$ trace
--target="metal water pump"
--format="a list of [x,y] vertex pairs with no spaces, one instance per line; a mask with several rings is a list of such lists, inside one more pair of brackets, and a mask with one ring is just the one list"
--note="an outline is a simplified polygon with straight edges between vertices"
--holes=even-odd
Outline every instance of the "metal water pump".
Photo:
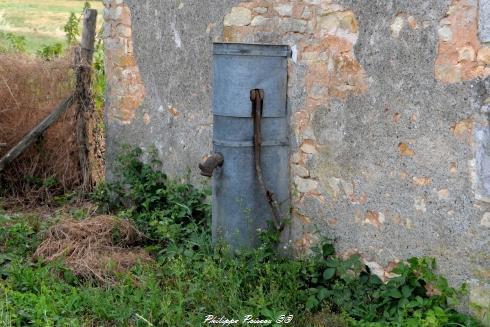
[[287,98],[287,58],[291,55],[288,46],[247,44],[232,44],[216,43],[213,50],[214,56],[213,140],[214,152],[200,166],[202,175],[213,178],[213,242],[225,242],[233,249],[253,248],[259,246],[259,233],[271,226],[282,231],[289,209],[289,152]]

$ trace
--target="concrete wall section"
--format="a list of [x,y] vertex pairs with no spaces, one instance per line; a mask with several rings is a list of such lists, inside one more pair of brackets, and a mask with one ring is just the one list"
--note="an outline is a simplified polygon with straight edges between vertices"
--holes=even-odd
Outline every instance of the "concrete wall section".
[[[136,58],[141,76],[146,89],[146,96],[143,103],[139,106],[129,124],[119,120],[110,121],[108,127],[108,167],[110,176],[110,164],[116,155],[118,147],[124,143],[134,144],[145,149],[156,148],[163,162],[165,171],[172,176],[184,176],[191,170],[193,174],[192,179],[197,180],[196,168],[203,156],[211,151],[212,114],[211,116],[212,44],[216,35],[221,35],[222,23],[225,13],[238,1],[139,1],[135,0],[125,2],[131,13],[133,28],[133,40],[136,51]],[[119,0],[112,0],[116,2],[123,2]]]

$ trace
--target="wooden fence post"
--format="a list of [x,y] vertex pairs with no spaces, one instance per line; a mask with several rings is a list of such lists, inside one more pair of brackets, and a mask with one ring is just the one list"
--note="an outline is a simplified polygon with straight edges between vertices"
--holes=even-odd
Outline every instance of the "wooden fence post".
[[87,121],[94,109],[94,103],[92,93],[92,63],[94,51],[96,32],[97,14],[97,10],[93,9],[86,9],[83,16],[83,29],[81,43],[75,57],[76,77],[76,89],[75,93],[77,102],[76,129],[76,134],[79,151],[79,163],[82,175],[82,189],[87,192],[91,187],[90,163],[88,157]]
[[[0,159],[0,173],[9,164],[21,154],[36,140],[65,112],[69,109],[72,104],[76,102],[77,106],[76,120],[76,136],[79,149],[79,161],[82,174],[82,187],[85,191],[89,190],[91,186],[88,155],[88,147],[86,127],[86,119],[90,115],[94,108],[94,104],[91,87],[92,65],[94,50],[96,32],[97,10],[93,9],[88,9],[84,12],[83,21],[83,30],[81,44],[76,52],[75,59],[76,88],[74,94],[66,99],[50,114],[44,119]],[[1,146],[5,146],[2,142]]]

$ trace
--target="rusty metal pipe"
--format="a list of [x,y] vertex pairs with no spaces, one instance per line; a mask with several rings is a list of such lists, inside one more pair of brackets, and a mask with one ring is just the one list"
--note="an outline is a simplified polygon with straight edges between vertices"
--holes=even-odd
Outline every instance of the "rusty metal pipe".
[[219,153],[215,153],[207,157],[207,158],[204,163],[199,164],[199,167],[201,171],[201,175],[207,177],[212,177],[213,173],[213,172],[217,167],[221,167],[224,163],[224,159],[223,155]]
[[250,99],[252,102],[252,115],[254,123],[254,158],[257,177],[260,186],[266,197],[272,212],[273,223],[278,231],[283,231],[284,227],[283,218],[281,217],[281,213],[279,205],[275,198],[275,194],[269,189],[267,187],[264,180],[261,164],[262,138],[261,130],[263,109],[264,91],[259,89],[253,89],[250,93]]

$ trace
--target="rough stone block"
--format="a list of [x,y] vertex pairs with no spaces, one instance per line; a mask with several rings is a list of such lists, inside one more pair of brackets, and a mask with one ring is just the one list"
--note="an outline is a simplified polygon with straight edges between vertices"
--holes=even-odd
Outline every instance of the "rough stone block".
[[268,8],[266,7],[257,7],[253,9],[255,10],[254,11],[259,14],[264,14],[268,12]]
[[490,48],[489,48],[483,47],[485,48],[481,48],[478,52],[477,60],[487,65],[490,64]]
[[403,28],[405,24],[403,17],[399,16],[397,16],[392,23],[390,29],[391,27],[392,36],[396,38],[398,38],[400,34],[400,33]]
[[273,8],[282,16],[288,16],[288,17],[292,16],[293,8],[291,4],[282,4]]
[[250,10],[246,8],[238,7],[233,7],[231,13],[225,16],[224,22],[224,26],[246,26],[250,24],[252,19],[252,15]]
[[446,25],[444,25],[438,29],[438,34],[441,40],[447,42],[451,41],[453,36],[452,33],[451,27]]
[[118,20],[120,17],[122,13],[122,7],[116,7],[114,8],[105,8],[103,13],[105,21],[112,20]]
[[255,16],[250,25],[253,26],[264,26],[270,24],[271,20],[272,21],[270,18],[266,18],[262,16]]
[[466,46],[458,50],[458,57],[459,61],[464,61],[462,60],[470,61],[474,61],[475,57],[475,51],[473,47],[471,46]]
[[318,182],[314,180],[310,179],[306,179],[296,176],[294,180],[298,191],[302,193],[312,192],[312,191],[316,190],[318,186]]
[[300,33],[304,33],[306,30],[306,22],[302,20],[285,18],[280,20],[279,26],[279,30],[283,33],[292,32]]
[[325,16],[322,16],[318,18],[318,23],[320,27],[320,29],[326,32],[334,32],[339,26],[340,22],[337,16],[335,15],[329,15]]
[[294,176],[298,176],[304,178],[309,177],[309,173],[307,169],[304,167],[300,165],[292,165],[292,171]]
[[129,38],[130,36],[131,38],[132,32],[131,28],[125,25],[118,25],[116,29],[116,30],[118,36]]
[[490,212],[486,212],[483,216],[481,222],[481,226],[485,227],[490,228]]

